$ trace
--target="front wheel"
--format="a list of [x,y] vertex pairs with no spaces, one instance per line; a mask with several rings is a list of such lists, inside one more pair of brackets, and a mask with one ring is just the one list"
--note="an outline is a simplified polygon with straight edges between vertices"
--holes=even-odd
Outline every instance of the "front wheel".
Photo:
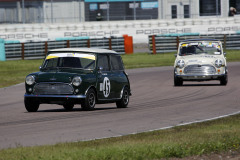
[[73,103],[67,103],[63,104],[63,106],[65,110],[70,111],[73,109],[74,105]]
[[129,90],[126,88],[124,88],[122,95],[122,96],[121,100],[116,102],[117,108],[126,108],[128,106],[129,100]]
[[38,104],[40,103],[31,99],[25,98],[24,101],[25,107],[28,112],[36,112],[38,109],[40,104]]
[[96,102],[96,94],[94,90],[93,89],[89,89],[89,91],[87,92],[85,100],[81,103],[81,105],[84,111],[85,110],[93,110],[95,106]]
[[226,87],[228,80],[228,76],[227,75],[223,77],[220,79],[220,85],[225,85]]
[[174,76],[174,86],[182,86],[183,84],[183,80],[179,78],[175,75]]

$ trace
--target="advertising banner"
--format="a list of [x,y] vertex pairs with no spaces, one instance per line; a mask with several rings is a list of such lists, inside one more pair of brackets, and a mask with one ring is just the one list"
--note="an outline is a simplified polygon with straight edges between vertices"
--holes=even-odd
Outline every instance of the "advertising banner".
[[6,40],[19,40],[20,42],[33,41],[44,41],[55,40],[56,38],[75,37],[83,37],[98,38],[115,36],[119,36],[128,35],[133,37],[133,43],[148,43],[148,35],[171,35],[185,33],[211,34],[226,34],[237,33],[240,29],[240,25],[236,24],[230,24],[208,25],[189,25],[179,26],[171,25],[164,27],[159,27],[160,21],[158,24],[154,21],[139,22],[137,21],[129,21],[128,23],[124,22],[125,23],[115,22],[107,22],[98,24],[94,23],[88,24],[88,28],[78,27],[77,26],[73,27],[69,27],[64,25],[66,27],[60,26],[53,29],[50,29],[48,25],[39,30],[30,31],[32,30],[19,32],[15,31],[5,32],[0,32],[0,38]]

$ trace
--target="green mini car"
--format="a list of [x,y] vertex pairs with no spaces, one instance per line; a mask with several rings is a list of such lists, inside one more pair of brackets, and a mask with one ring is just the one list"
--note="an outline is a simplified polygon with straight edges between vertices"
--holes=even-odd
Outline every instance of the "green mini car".
[[24,96],[24,101],[25,107],[28,112],[36,112],[39,108],[40,104],[55,104],[62,105],[68,111],[72,110],[75,104],[81,104],[82,110],[94,110],[95,104],[106,103],[116,103],[117,108],[127,108],[129,101],[129,97],[131,94],[130,83],[127,75],[124,70],[124,66],[120,55],[114,51],[103,49],[81,48],[65,48],[61,49],[51,50],[46,57],[41,67],[39,72],[33,73],[26,76],[25,85],[26,92]]

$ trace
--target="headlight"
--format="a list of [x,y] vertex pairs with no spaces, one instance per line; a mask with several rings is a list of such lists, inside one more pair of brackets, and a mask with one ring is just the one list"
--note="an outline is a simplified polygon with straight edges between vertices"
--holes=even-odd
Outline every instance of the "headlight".
[[75,86],[79,86],[80,85],[82,81],[81,77],[77,76],[79,77],[74,77],[72,81],[72,84]]
[[26,77],[26,84],[31,85],[33,85],[35,83],[35,79],[34,76],[30,75]]
[[177,63],[177,67],[182,68],[183,68],[185,64],[184,60],[178,60]]
[[222,60],[218,59],[215,61],[215,65],[218,69],[219,68],[222,66],[223,63]]

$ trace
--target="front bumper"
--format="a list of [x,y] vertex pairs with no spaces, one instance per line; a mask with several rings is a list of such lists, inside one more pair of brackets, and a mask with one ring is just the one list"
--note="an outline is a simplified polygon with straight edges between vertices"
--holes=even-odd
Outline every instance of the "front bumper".
[[70,101],[71,102],[75,104],[81,104],[81,101],[86,98],[86,95],[37,95],[29,94],[25,94],[24,97],[26,99],[30,99],[35,101],[41,104],[63,104]]
[[86,98],[86,96],[84,95],[39,95],[25,94],[24,97],[31,98],[71,98],[75,99],[76,98],[77,99],[82,98]]
[[210,75],[176,75],[176,77],[186,81],[188,80],[191,81],[197,81],[212,80],[220,80],[221,78],[226,76],[226,74],[214,74]]

